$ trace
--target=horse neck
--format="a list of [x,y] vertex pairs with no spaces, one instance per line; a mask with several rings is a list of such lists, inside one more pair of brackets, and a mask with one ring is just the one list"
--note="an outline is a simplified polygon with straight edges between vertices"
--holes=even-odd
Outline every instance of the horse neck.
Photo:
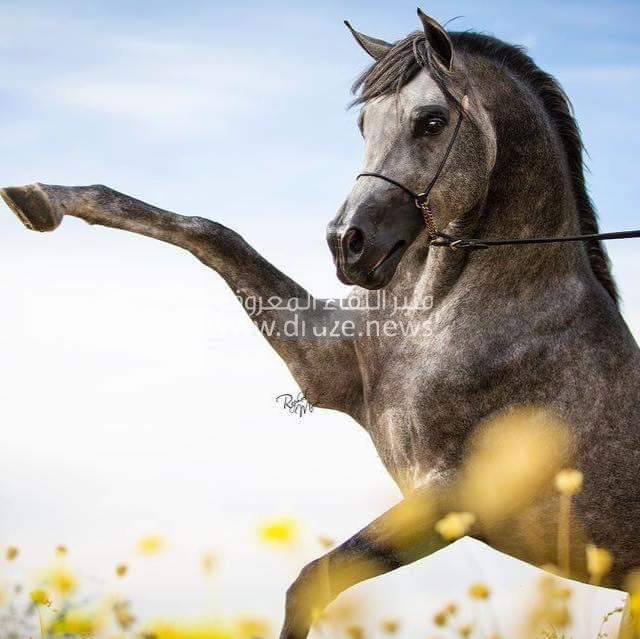
[[[510,80],[496,83],[503,91],[496,91],[492,83],[483,100],[491,113],[497,140],[497,155],[485,198],[475,209],[444,229],[452,234],[469,237],[502,238],[569,235],[580,232],[578,213],[565,151],[554,123],[546,112],[539,98],[525,85]],[[580,243],[571,243],[493,248],[471,252],[451,250],[447,248],[427,248],[427,237],[421,237],[403,261],[397,275],[396,292],[433,296],[435,302],[454,293],[466,296],[474,289],[482,289],[483,295],[498,290],[500,296],[513,298],[530,289],[546,290],[550,285],[561,286],[564,281],[572,288],[576,278],[594,278],[584,246]]]

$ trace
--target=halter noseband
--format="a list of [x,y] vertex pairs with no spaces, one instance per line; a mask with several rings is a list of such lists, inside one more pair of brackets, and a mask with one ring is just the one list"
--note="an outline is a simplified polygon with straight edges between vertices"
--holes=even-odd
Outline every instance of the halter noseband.
[[374,177],[385,181],[401,189],[413,199],[415,205],[422,213],[431,246],[447,247],[453,250],[460,248],[472,250],[486,249],[492,246],[538,244],[581,241],[636,238],[640,237],[640,230],[625,231],[569,236],[498,239],[481,239],[457,237],[446,234],[438,230],[433,214],[428,202],[429,195],[440,176],[454,146],[461,127],[463,118],[467,113],[469,106],[469,97],[465,94],[460,101],[456,125],[440,163],[430,183],[424,191],[416,193],[400,182],[383,174],[375,172],[364,172],[359,174],[356,179],[363,177]]

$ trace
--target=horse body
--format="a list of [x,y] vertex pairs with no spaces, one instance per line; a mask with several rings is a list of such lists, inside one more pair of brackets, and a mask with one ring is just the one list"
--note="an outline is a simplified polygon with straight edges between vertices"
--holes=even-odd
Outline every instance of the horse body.
[[[598,242],[498,248],[474,253],[430,246],[428,232],[414,203],[400,188],[371,176],[359,179],[327,231],[340,279],[355,286],[351,296],[367,302],[371,289],[384,289],[389,299],[432,300],[429,305],[412,304],[398,316],[388,307],[363,310],[362,324],[393,322],[404,325],[392,335],[377,331],[349,340],[267,339],[285,361],[308,399],[317,405],[347,412],[368,431],[381,459],[405,496],[404,501],[304,570],[288,592],[283,639],[304,639],[313,614],[354,583],[414,561],[446,544],[433,535],[433,514],[425,504],[433,493],[445,493],[461,473],[471,437],[488,417],[518,406],[543,406],[570,424],[574,462],[585,474],[584,490],[576,497],[576,510],[587,539],[611,550],[616,560],[611,582],[619,586],[625,571],[640,564],[640,548],[633,537],[640,520],[640,352],[620,314],[604,251]],[[428,197],[438,226],[447,233],[475,237],[520,237],[593,232],[598,226],[583,184],[581,142],[562,89],[516,48],[485,36],[446,33],[436,22],[419,12],[425,30],[393,45],[353,32],[360,45],[377,61],[360,82],[366,172],[384,173],[418,192],[431,179],[438,180]],[[70,187],[35,185],[2,190],[6,202],[31,229],[54,230],[65,215],[150,236],[184,248],[219,273],[241,297],[305,298],[307,292],[276,269],[232,231],[211,221],[164,211],[102,186]],[[546,496],[512,521],[509,534],[487,539],[497,548],[537,564],[555,560],[555,508]],[[441,174],[434,169],[452,135],[452,114],[463,95],[469,111]],[[534,552],[521,531],[536,519],[544,541]],[[267,310],[263,319],[279,318]]]
[[[513,406],[544,406],[563,418],[572,429],[576,449],[573,463],[585,473],[586,483],[575,503],[590,540],[613,551],[620,574],[640,563],[640,555],[633,522],[640,522],[640,496],[636,476],[640,455],[640,435],[634,425],[640,423],[640,356],[634,341],[607,293],[591,278],[570,277],[554,283],[551,278],[534,297],[526,298],[501,292],[479,295],[473,303],[473,287],[463,286],[416,321],[426,323],[431,333],[427,341],[420,335],[410,339],[378,339],[358,344],[366,402],[359,420],[369,433],[383,462],[405,495],[425,485],[444,487],[456,478],[465,458],[468,439],[483,420]],[[498,549],[506,550],[524,560],[533,561],[527,549],[493,543]],[[535,563],[553,563],[556,558],[555,538],[551,533],[546,555]],[[549,531],[554,531],[554,517],[547,522]]]
[[[417,240],[400,264],[387,292],[404,299],[432,295],[434,307],[410,317],[413,322],[426,322],[430,335],[361,340],[356,345],[362,370],[365,409],[360,420],[371,435],[380,457],[405,494],[426,484],[445,483],[455,479],[464,460],[467,440],[484,419],[511,406],[532,405],[548,407],[572,426],[576,464],[588,478],[576,504],[588,538],[612,551],[616,559],[616,583],[624,572],[640,564],[640,547],[635,540],[634,522],[640,522],[640,488],[635,478],[640,458],[640,352],[609,292],[597,277],[582,245],[568,245],[547,249],[504,248],[494,253],[453,253],[430,247]],[[580,225],[565,154],[554,123],[528,85],[494,60],[463,59],[483,107],[491,114],[497,147],[492,183],[465,231],[470,236],[516,236],[578,232]],[[503,548],[524,560],[532,561],[527,548],[509,543]],[[544,561],[555,562],[555,540],[552,533]],[[457,218],[444,230],[454,235],[460,223]]]

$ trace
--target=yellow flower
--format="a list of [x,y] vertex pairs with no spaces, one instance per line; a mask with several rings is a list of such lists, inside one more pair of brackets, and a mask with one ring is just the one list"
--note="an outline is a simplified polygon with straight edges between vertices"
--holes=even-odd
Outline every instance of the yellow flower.
[[292,545],[297,538],[299,530],[297,522],[293,519],[288,517],[279,517],[263,522],[260,526],[258,531],[261,541],[268,544],[284,546]]
[[637,569],[630,572],[625,579],[625,589],[629,594],[629,598],[628,602],[632,628],[640,637],[640,569]]
[[573,469],[563,469],[556,474],[555,481],[555,487],[560,494],[567,496],[573,495],[581,490],[583,483],[583,474],[581,471]]
[[358,625],[351,625],[346,628],[346,633],[349,639],[364,639],[364,631],[362,627]]
[[586,546],[586,559],[588,571],[594,584],[598,584],[602,577],[608,573],[612,566],[613,558],[611,554],[605,549],[597,547],[594,545],[590,544]]
[[566,606],[560,606],[562,607],[551,609],[549,616],[549,620],[552,625],[558,628],[564,628],[568,626],[571,622],[571,618],[569,610]]
[[457,613],[458,609],[458,605],[454,602],[449,602],[445,608],[445,612],[449,615],[454,615]]
[[437,626],[442,627],[446,625],[448,620],[448,614],[447,610],[443,610],[436,613],[433,618],[433,623]]
[[549,634],[544,632],[550,628],[558,629],[566,627],[571,623],[571,619],[567,603],[571,596],[571,589],[556,578],[550,575],[546,575],[538,581],[538,589],[536,598],[531,602],[531,606],[524,620],[520,636],[534,637],[547,636],[565,636],[560,633]]
[[469,453],[458,484],[459,510],[470,510],[482,524],[499,524],[526,510],[537,496],[546,492],[558,470],[567,463],[566,453],[569,439],[567,426],[544,409],[533,407],[523,407],[502,413],[491,419],[478,429],[469,442]]
[[150,556],[161,552],[165,547],[165,540],[159,535],[152,534],[143,537],[138,541],[137,546],[138,552],[141,554]]
[[270,624],[265,620],[257,617],[247,616],[242,616],[235,620],[234,624],[237,635],[237,639],[248,639],[265,638],[271,634]]
[[567,586],[558,586],[556,590],[556,595],[559,599],[563,600],[567,600],[571,598],[572,593],[571,589]]
[[13,561],[17,557],[19,553],[19,549],[17,547],[13,546],[8,546],[6,550],[5,556],[8,561]]
[[489,587],[485,584],[481,582],[473,583],[469,588],[468,593],[471,598],[480,600],[484,600],[488,599],[490,595],[490,591]]
[[475,517],[472,513],[464,512],[451,512],[441,519],[435,524],[435,528],[442,538],[448,541],[453,541],[464,536],[475,522]]
[[68,570],[62,567],[55,567],[45,575],[45,581],[52,589],[62,596],[67,596],[73,593],[76,589],[77,584],[75,576]]
[[335,545],[335,541],[331,538],[327,536],[323,535],[319,535],[317,539],[319,544],[324,548],[328,549],[334,547]]
[[113,603],[113,612],[115,620],[119,627],[123,630],[127,630],[136,621],[130,610],[130,606],[129,601],[119,600]]
[[62,557],[66,555],[68,551],[66,546],[61,544],[60,544],[56,546],[55,551],[56,556],[61,557]]
[[116,565],[115,571],[117,576],[122,578],[123,577],[128,573],[128,565],[124,563],[123,563]]
[[69,636],[88,637],[95,634],[98,630],[100,625],[99,621],[95,615],[85,611],[72,609],[65,614],[57,617],[48,629],[48,636],[59,636],[64,637]]
[[398,630],[400,625],[398,621],[394,619],[387,619],[381,621],[380,626],[383,632],[390,634],[395,634]]
[[42,589],[34,589],[30,594],[30,598],[33,603],[41,605],[49,606],[51,605],[51,601],[46,591]]
[[159,620],[147,625],[140,634],[145,637],[152,637],[155,639],[237,639],[237,635],[234,630],[229,624],[215,621],[211,622],[170,622],[163,620]]
[[207,552],[202,555],[201,560],[201,568],[205,574],[209,574],[213,572],[216,566],[217,562],[217,558],[213,552]]
[[472,630],[472,626],[469,624],[464,624],[458,628],[458,634],[465,639],[471,636]]

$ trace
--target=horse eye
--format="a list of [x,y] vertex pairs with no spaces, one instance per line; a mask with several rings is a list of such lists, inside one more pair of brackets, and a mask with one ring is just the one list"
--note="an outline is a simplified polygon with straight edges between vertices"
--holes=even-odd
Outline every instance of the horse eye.
[[442,132],[447,123],[444,118],[436,116],[431,116],[431,117],[423,119],[416,128],[416,135],[420,136],[429,135],[436,135]]

